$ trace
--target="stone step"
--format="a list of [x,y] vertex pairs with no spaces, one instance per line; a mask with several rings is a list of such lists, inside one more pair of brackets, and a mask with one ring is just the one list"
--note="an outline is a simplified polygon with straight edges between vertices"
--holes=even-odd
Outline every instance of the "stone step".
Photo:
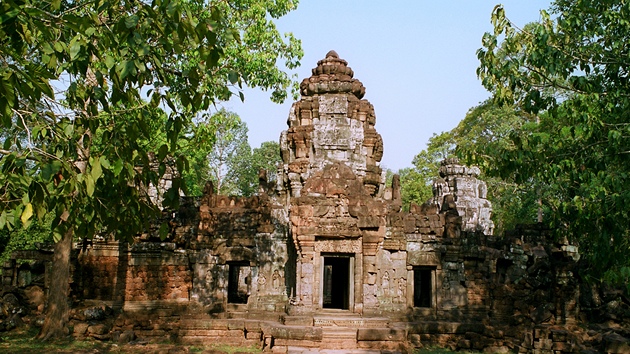
[[342,327],[322,327],[322,340],[320,348],[323,349],[342,349],[346,350],[351,349],[357,349],[357,329]]
[[357,335],[357,329],[342,327],[322,327],[322,340],[324,341],[328,339],[351,339],[356,341]]
[[321,349],[301,347],[296,347],[292,346],[287,348],[287,354],[382,354],[381,350],[359,349]]
[[352,328],[384,328],[389,327],[390,323],[389,319],[376,317],[374,318],[364,318],[357,316],[327,316],[319,315],[314,317],[313,322],[314,326],[328,327],[333,326]]
[[226,313],[226,317],[232,319],[243,319],[248,318],[249,313],[246,311],[231,311]]

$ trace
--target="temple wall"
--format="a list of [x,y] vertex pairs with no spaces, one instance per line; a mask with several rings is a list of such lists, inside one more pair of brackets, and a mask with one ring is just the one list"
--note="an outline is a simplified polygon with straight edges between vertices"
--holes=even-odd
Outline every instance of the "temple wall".
[[[173,243],[146,243],[147,249],[136,249],[112,243],[106,245],[102,244],[92,247],[84,252],[79,256],[74,276],[75,286],[84,299],[94,299],[117,302],[130,301],[180,300],[189,298],[192,281],[192,272],[189,265],[188,257],[185,253],[175,252]],[[164,249],[165,244],[167,249],[159,250],[160,246]]]

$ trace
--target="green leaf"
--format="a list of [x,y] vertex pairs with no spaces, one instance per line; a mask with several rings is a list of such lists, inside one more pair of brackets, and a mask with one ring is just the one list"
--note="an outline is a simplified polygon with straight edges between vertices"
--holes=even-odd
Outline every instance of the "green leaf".
[[53,230],[52,237],[53,235],[53,240],[55,243],[59,242],[62,238],[63,235],[62,234],[58,228],[56,228]]
[[58,41],[54,43],[54,48],[56,52],[61,53],[64,51],[65,47],[65,45],[61,42]]
[[4,229],[5,226],[7,221],[7,215],[6,211],[3,211],[0,215],[0,230]]
[[41,174],[42,179],[46,182],[47,182],[51,181],[52,177],[53,176],[61,169],[62,165],[61,161],[57,160],[53,160],[52,162],[43,166]]
[[87,195],[90,197],[92,197],[94,193],[95,187],[95,182],[91,175],[85,175],[85,179],[84,177],[85,182]]
[[117,70],[119,73],[121,79],[125,79],[129,76],[135,76],[137,72],[136,69],[133,59],[129,61],[123,61],[117,66]]
[[71,61],[72,60],[74,60],[80,51],[81,49],[81,44],[77,41],[73,39],[70,44],[69,52]]
[[66,136],[67,137],[71,137],[74,130],[74,125],[72,124],[67,124],[64,128],[64,132]]
[[27,203],[22,213],[20,218],[23,224],[27,224],[28,220],[29,221],[33,214],[33,208],[31,203]]
[[112,56],[108,54],[105,58],[105,64],[108,70],[110,70],[116,63],[116,61],[113,56]]
[[109,160],[103,155],[99,158],[101,166],[106,169],[110,169],[111,166]]
[[102,174],[102,170],[101,166],[100,159],[94,159],[94,162],[93,160],[92,165],[91,176],[94,181],[96,181],[100,178]]
[[137,15],[133,15],[126,18],[125,19],[125,26],[129,29],[135,27],[136,27],[137,24],[139,19]]
[[168,145],[166,144],[162,144],[159,149],[158,151],[158,155],[157,156],[159,161],[161,161],[165,158],[168,153]]
[[166,240],[166,239],[168,236],[170,229],[169,231],[169,226],[167,222],[163,222],[160,226],[159,231],[159,236],[162,241]]
[[21,9],[18,7],[12,7],[11,10],[5,12],[1,15],[0,16],[0,24],[2,24],[13,18],[19,13]]
[[232,84],[236,84],[238,81],[239,76],[237,75],[239,74],[234,71],[230,71],[228,74],[228,78],[229,80]]
[[119,159],[114,162],[112,173],[113,171],[114,175],[114,176],[118,177],[124,166],[124,161],[121,159]]

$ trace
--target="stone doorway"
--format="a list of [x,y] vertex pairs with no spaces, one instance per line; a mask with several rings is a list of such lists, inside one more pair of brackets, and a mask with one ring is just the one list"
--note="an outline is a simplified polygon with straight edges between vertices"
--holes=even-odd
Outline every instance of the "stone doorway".
[[239,304],[246,304],[248,300],[251,277],[251,268],[248,263],[242,262],[230,262],[228,265],[228,303]]
[[350,285],[354,284],[354,256],[347,254],[329,254],[322,256],[322,271],[321,304],[321,308],[348,310],[353,307],[353,287]]
[[413,267],[413,303],[414,307],[429,308],[434,307],[435,269],[430,267]]

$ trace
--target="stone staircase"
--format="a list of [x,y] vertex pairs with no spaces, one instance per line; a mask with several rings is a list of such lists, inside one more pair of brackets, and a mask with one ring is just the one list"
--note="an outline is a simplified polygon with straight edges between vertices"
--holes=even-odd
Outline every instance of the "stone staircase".
[[391,328],[388,318],[366,318],[347,312],[326,311],[315,316],[291,316],[274,313],[259,314],[242,312],[233,312],[223,318],[213,318],[204,314],[189,314],[181,316],[177,339],[184,343],[200,344],[218,341],[228,344],[239,345],[259,345],[266,351],[274,353],[334,353],[340,350],[345,353],[402,353],[407,351],[407,333],[405,328]]

